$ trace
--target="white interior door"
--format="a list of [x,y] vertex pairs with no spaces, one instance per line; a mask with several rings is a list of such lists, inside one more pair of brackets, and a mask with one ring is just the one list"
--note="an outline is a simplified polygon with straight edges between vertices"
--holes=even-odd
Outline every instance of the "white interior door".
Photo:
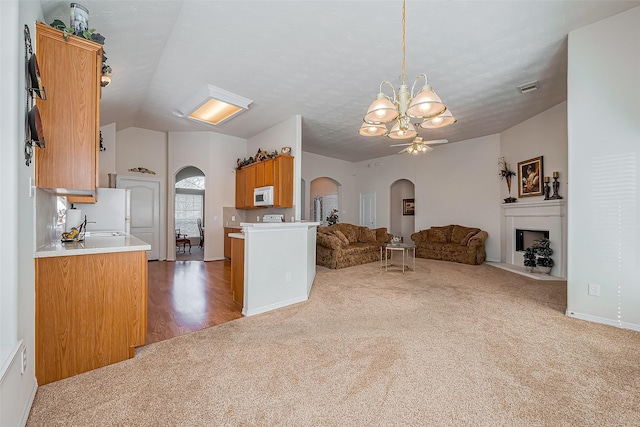
[[125,188],[130,190],[130,230],[131,235],[135,236],[151,245],[151,249],[148,253],[148,260],[159,260],[160,234],[160,181],[144,179],[138,179],[134,177],[123,177],[117,176],[117,188]]
[[360,193],[360,225],[369,227],[370,228],[375,228],[376,220],[376,193]]

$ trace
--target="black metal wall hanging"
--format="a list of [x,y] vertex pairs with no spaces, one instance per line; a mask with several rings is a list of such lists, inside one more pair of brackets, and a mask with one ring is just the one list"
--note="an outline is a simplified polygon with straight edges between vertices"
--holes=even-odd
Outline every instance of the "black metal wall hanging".
[[42,100],[46,100],[46,92],[42,82],[36,56],[33,52],[29,28],[26,24],[24,27],[25,49],[25,87],[26,91],[25,114],[25,141],[24,146],[25,162],[28,167],[33,157],[33,147],[34,145],[40,148],[45,148],[45,143],[43,129],[38,108],[34,103],[34,96]]

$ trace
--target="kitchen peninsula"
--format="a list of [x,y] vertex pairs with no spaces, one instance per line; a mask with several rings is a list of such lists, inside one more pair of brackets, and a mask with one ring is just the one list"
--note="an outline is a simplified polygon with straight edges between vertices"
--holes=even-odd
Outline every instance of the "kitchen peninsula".
[[105,237],[86,237],[84,241],[64,244],[57,242],[42,247],[35,251],[36,313],[36,374],[38,385],[42,385],[133,357],[135,347],[143,345],[147,331],[147,250],[151,249],[150,245],[133,236],[122,235]]
[[307,300],[316,274],[315,256],[316,252],[316,232],[319,222],[290,222],[288,223],[240,223],[243,233],[232,233],[228,235],[233,239],[244,239],[244,258],[232,256],[232,272],[236,263],[244,261],[242,268],[244,273],[242,279],[244,284],[242,297],[243,315],[250,316]]

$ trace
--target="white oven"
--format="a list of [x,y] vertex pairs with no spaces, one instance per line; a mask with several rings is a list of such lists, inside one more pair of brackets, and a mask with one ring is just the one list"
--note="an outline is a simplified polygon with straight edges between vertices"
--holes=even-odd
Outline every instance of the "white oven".
[[274,186],[266,186],[264,187],[259,187],[254,189],[254,199],[253,197],[254,206],[272,206],[274,203]]

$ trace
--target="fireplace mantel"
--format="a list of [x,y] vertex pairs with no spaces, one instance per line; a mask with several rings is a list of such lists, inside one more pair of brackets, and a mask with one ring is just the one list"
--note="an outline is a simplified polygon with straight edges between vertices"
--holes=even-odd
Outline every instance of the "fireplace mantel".
[[566,221],[567,215],[566,199],[542,200],[527,202],[506,203],[502,205],[505,222],[504,235],[506,239],[505,258],[506,263],[523,267],[523,252],[516,252],[516,229],[540,230],[549,230],[549,239],[554,252],[552,256],[554,263],[551,275],[561,278],[566,278],[567,266],[567,225]]

